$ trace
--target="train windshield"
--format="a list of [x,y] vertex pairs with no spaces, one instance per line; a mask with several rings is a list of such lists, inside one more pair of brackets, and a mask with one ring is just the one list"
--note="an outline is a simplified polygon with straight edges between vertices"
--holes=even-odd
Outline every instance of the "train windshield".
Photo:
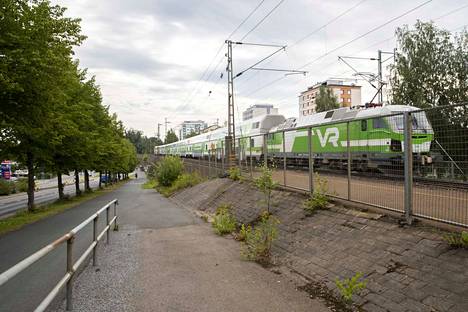
[[[422,133],[432,133],[432,128],[424,113],[420,112],[419,112],[412,115],[412,127],[413,131],[419,132]],[[390,123],[394,129],[395,130],[403,131],[404,129],[404,116],[402,115],[398,115],[394,116],[388,117]]]

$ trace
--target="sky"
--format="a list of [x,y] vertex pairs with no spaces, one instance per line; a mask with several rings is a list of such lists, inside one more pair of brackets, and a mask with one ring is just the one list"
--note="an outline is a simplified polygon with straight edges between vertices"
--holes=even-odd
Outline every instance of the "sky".
[[[395,29],[406,24],[413,25],[417,20],[428,21],[433,20],[437,26],[459,32],[467,25],[468,0],[434,0],[372,32],[376,28],[427,1],[423,0],[321,0],[132,0],[53,0],[55,4],[68,8],[66,16],[81,18],[82,33],[88,38],[75,52],[82,68],[88,68],[89,75],[94,75],[101,88],[104,104],[117,114],[127,128],[142,130],[147,136],[155,136],[159,124],[163,136],[165,119],[170,122],[167,128],[174,128],[185,120],[203,120],[210,124],[223,124],[227,119],[226,46],[223,42],[261,2],[260,6],[230,38],[234,41],[281,45],[287,45],[286,49],[260,65],[265,68],[305,70],[308,74],[286,75],[280,72],[249,71],[234,80],[236,122],[247,107],[254,104],[274,104],[285,117],[298,116],[298,94],[309,86],[329,78],[357,78],[349,67],[338,60],[338,56],[377,57],[377,50],[392,51],[396,46],[394,35]],[[235,74],[277,50],[272,47],[238,45],[233,47],[233,65]],[[347,60],[360,72],[377,72],[377,62],[368,60]],[[362,102],[369,102],[376,91],[365,81],[357,80],[362,87]],[[391,58],[383,66],[391,65]],[[384,78],[389,71],[384,67]]]

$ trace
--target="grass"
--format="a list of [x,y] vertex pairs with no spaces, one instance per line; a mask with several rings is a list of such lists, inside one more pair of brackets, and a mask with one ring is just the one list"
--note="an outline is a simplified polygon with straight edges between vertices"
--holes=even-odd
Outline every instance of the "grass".
[[25,211],[21,211],[10,217],[0,220],[0,236],[9,232],[20,229],[24,226],[38,221],[47,217],[52,216],[71,208],[75,207],[80,204],[87,201],[114,190],[122,185],[126,181],[122,181],[105,188],[91,192],[87,192],[77,197],[75,196],[68,199],[58,200],[55,202],[37,207],[34,212]]
[[143,184],[142,187],[144,189],[152,189],[156,188],[157,184],[158,183],[154,180],[149,180]]

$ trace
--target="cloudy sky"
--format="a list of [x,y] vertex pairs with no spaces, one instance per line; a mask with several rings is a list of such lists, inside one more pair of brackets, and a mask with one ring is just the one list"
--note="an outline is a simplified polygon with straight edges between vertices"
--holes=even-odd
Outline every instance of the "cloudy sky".
[[[88,68],[101,87],[105,104],[110,106],[112,112],[116,112],[127,128],[139,129],[152,136],[156,133],[158,123],[163,124],[166,117],[171,122],[168,127],[174,127],[184,120],[202,119],[211,124],[218,120],[222,124],[227,118],[227,88],[226,75],[220,78],[226,67],[226,47],[223,42],[261,1],[255,13],[232,35],[231,40],[249,42],[288,45],[287,49],[264,63],[263,67],[286,69],[302,69],[308,71],[308,75],[288,75],[276,72],[250,71],[235,80],[236,110],[240,113],[251,104],[270,103],[279,107],[281,113],[289,117],[298,115],[298,94],[308,86],[331,77],[355,78],[351,69],[338,60],[338,55],[375,57],[378,49],[390,51],[395,47],[394,29],[405,24],[412,24],[417,20],[434,20],[436,24],[450,30],[460,31],[467,23],[468,0],[433,0],[414,11],[347,45],[343,45],[427,1],[423,0],[321,0],[132,0],[56,0],[52,2],[68,8],[67,15],[82,18],[82,31],[89,38],[75,52],[83,67]],[[274,48],[243,46],[236,46],[233,51],[235,72],[242,70],[274,51]],[[351,60],[351,64],[362,72],[376,72],[377,64],[371,61]],[[370,101],[375,91],[364,81],[358,81],[363,87],[363,101]],[[278,7],[251,32],[254,27],[279,3]]]

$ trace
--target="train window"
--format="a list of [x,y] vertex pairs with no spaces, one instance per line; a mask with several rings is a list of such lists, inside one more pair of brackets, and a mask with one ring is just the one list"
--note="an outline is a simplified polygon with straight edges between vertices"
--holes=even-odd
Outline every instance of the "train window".
[[361,120],[361,131],[367,131],[367,120]]
[[385,120],[382,118],[375,118],[377,119],[373,119],[373,128],[376,129],[383,129],[387,128],[387,126]]
[[334,111],[328,111],[325,116],[325,119],[331,118],[333,115]]
[[254,144],[254,139],[252,138],[250,138],[250,147],[254,147],[255,143]]
[[260,122],[256,122],[252,124],[252,129],[256,129],[259,128],[260,124]]

